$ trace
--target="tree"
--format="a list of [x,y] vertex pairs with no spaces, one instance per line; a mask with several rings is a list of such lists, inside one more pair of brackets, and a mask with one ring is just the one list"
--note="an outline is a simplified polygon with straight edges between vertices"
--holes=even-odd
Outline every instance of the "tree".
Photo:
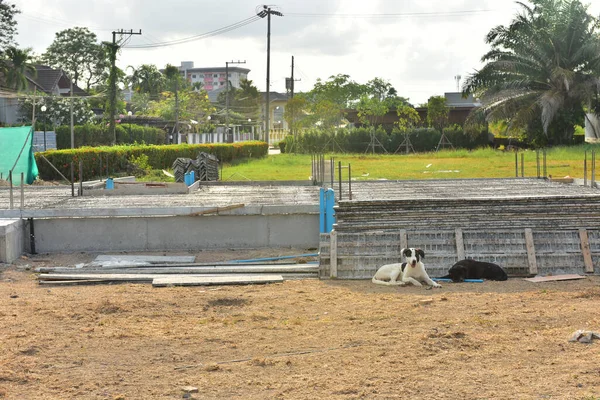
[[10,46],[15,46],[14,37],[17,32],[16,24],[17,26],[17,22],[14,17],[20,12],[14,4],[10,4],[3,0],[0,0],[0,53]]
[[293,98],[289,99],[284,110],[283,116],[286,121],[294,137],[298,134],[298,131],[304,127],[307,121],[306,116],[306,110],[308,106],[308,103],[305,96],[299,94]]
[[128,77],[134,91],[138,93],[146,93],[155,99],[165,88],[166,82],[165,77],[157,68],[155,65],[149,64],[142,64],[136,69],[132,67],[133,71],[132,75]]
[[367,88],[367,93],[372,97],[382,101],[389,97],[395,97],[397,94],[397,92],[389,82],[381,78],[377,77],[367,82],[366,86]]
[[36,68],[31,62],[32,60],[31,49],[19,49],[13,46],[7,48],[4,53],[5,57],[2,64],[2,72],[5,77],[6,85],[10,88],[19,91],[28,88],[27,78],[27,74],[34,76],[36,75]]
[[584,106],[591,103],[596,112],[600,111],[598,92],[600,69],[600,21],[590,15],[579,0],[531,0],[532,7],[520,2],[521,12],[517,14],[508,26],[497,26],[488,33],[486,40],[492,49],[481,58],[486,63],[483,68],[468,77],[462,89],[465,94],[473,93],[481,99],[483,112],[487,121],[510,120],[510,127],[527,128],[534,141],[552,143],[567,143],[572,140],[575,124],[583,124]]
[[348,108],[359,101],[360,97],[366,94],[367,90],[366,86],[355,82],[350,79],[349,75],[339,74],[338,75],[330,76],[328,80],[324,82],[318,79],[313,88],[307,95],[311,108],[310,110],[313,115],[315,120],[323,127],[331,127],[339,125],[344,116],[344,109]]
[[427,105],[427,120],[430,127],[432,127],[442,133],[448,121],[449,109],[446,105],[446,101],[445,97],[441,96],[433,96],[429,98]]
[[107,76],[107,72],[110,66],[107,51],[102,45],[98,43],[96,34],[83,27],[76,27],[57,32],[54,40],[41,57],[42,61],[52,67],[64,70],[69,76],[75,85],[83,86],[79,84],[84,82],[86,91],[87,90],[105,80]]
[[[57,96],[47,96],[41,93],[37,93],[36,97],[43,97],[36,99],[32,96],[25,97],[19,101],[20,119],[23,123],[31,123],[33,104],[35,99],[36,114],[38,121],[46,122],[55,126],[66,125],[70,125],[70,116],[71,100],[69,97]],[[73,100],[73,116],[75,125],[80,125],[92,122],[95,115],[90,106],[88,99],[75,97]],[[41,111],[42,106],[46,106],[46,112]]]
[[401,105],[396,108],[396,112],[399,120],[395,123],[399,126],[398,127],[401,132],[405,132],[409,129],[413,127],[420,122],[420,117],[417,111],[412,106],[408,105]]

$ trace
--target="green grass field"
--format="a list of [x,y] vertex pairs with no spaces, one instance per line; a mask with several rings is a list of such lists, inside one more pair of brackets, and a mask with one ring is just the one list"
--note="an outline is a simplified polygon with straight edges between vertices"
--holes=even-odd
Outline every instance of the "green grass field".
[[[336,164],[341,160],[343,167],[351,163],[352,177],[357,180],[375,180],[379,179],[402,180],[425,179],[470,178],[504,178],[515,177],[515,153],[489,149],[470,151],[462,150],[403,155],[326,154],[325,158],[327,163],[333,156]],[[256,181],[279,180],[308,180],[311,173],[311,155],[277,154],[261,159],[246,159],[222,165],[222,180],[237,181],[249,180]],[[547,174],[558,179],[567,176],[575,178],[583,178],[584,153],[587,149],[588,163],[588,178],[591,170],[591,150],[600,146],[583,145],[570,147],[558,147],[547,150],[546,155]],[[537,177],[536,151],[525,151],[518,154],[519,168],[519,176],[521,176],[521,154],[524,154],[524,177]],[[540,151],[540,170],[542,167],[542,155]],[[347,179],[347,171],[343,170],[344,179]]]

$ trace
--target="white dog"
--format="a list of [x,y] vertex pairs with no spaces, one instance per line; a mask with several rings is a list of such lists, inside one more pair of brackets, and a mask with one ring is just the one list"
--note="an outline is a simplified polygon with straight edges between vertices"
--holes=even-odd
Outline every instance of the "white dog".
[[425,255],[422,249],[409,248],[401,250],[401,254],[406,258],[406,263],[387,264],[380,267],[372,279],[373,283],[384,285],[396,285],[403,286],[410,283],[416,286],[422,286],[422,282],[437,288],[442,286],[430,279],[421,260]]

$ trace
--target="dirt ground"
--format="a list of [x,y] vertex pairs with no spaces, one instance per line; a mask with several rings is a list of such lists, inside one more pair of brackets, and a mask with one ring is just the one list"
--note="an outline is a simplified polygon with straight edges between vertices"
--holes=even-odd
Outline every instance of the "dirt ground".
[[[23,269],[25,265],[42,266],[71,264],[92,260],[93,254],[40,255],[0,270],[0,398],[21,399],[407,399],[600,399],[600,341],[590,344],[567,342],[572,333],[579,329],[600,331],[600,276],[577,281],[530,283],[517,278],[506,282],[446,284],[440,289],[377,286],[368,281],[289,281],[273,285],[176,288],[154,288],[146,284],[47,287],[38,285],[32,272]],[[202,252],[197,261],[219,261],[236,258],[265,256],[269,253],[257,252]],[[185,386],[197,387],[198,393],[185,394]]]

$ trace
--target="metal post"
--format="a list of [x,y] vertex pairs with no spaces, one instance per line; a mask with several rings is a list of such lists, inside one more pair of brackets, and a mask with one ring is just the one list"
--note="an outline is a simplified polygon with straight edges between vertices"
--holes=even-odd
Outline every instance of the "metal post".
[[540,163],[539,150],[536,150],[536,160],[537,176],[538,180],[540,177]]
[[30,233],[30,250],[31,254],[37,254],[35,246],[35,237],[34,226],[34,222],[33,218],[29,218],[28,221],[29,221]]
[[20,189],[21,198],[20,209],[23,209],[24,207],[24,174],[25,173],[21,172],[21,176]]
[[585,151],[584,154],[584,164],[583,169],[584,179],[584,185],[582,186],[586,187],[587,185],[587,151]]
[[13,209],[13,183],[12,174],[12,170],[10,170],[9,173],[9,179],[10,187],[9,191],[10,203],[10,209]]
[[343,200],[342,199],[342,167],[341,162],[340,160],[338,165],[339,171],[339,201]]
[[70,163],[71,181],[71,185],[72,197],[75,197],[74,186],[74,169],[73,162]]
[[335,169],[335,164],[334,157],[331,157],[330,162],[330,167],[331,183],[331,187],[335,186],[334,185]]
[[78,195],[81,196],[83,196],[83,161],[80,161],[79,164],[79,191]]
[[518,177],[518,154],[519,153],[515,152],[515,177]]
[[591,178],[590,187],[592,187],[592,188],[596,187],[595,180],[595,150],[596,149],[592,150],[591,170]]
[[547,176],[547,172],[546,155],[546,150],[544,147],[543,152],[543,177],[546,178]]
[[521,153],[521,177],[524,177],[524,153]]
[[349,193],[349,200],[352,200],[351,180],[351,165],[349,162],[348,167],[348,175]]

